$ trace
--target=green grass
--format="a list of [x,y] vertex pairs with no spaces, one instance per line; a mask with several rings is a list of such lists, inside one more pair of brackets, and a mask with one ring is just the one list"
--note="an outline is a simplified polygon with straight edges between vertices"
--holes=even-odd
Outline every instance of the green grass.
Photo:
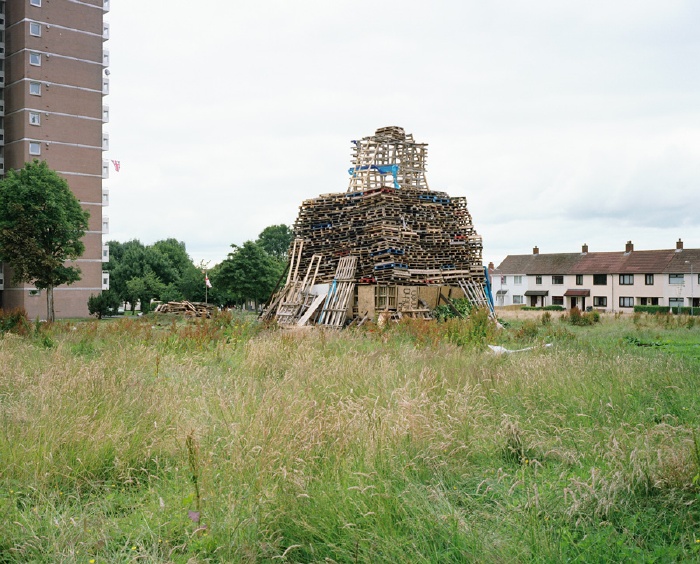
[[[0,335],[0,515],[0,562],[513,562],[671,562],[700,560],[700,396],[698,390],[700,324],[642,314],[581,327],[542,318],[513,322],[499,333],[481,319],[434,324],[419,321],[353,331],[290,333],[263,328],[247,316],[190,322],[151,316],[34,327],[26,336]],[[513,348],[536,346],[531,352],[497,356],[486,351],[486,342]]]

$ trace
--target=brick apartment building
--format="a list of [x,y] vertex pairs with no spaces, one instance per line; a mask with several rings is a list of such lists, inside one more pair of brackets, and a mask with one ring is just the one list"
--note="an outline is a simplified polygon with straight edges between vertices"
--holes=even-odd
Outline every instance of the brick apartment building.
[[[104,47],[110,31],[103,15],[109,11],[109,0],[0,0],[0,134],[0,175],[8,170],[21,168],[33,159],[44,160],[65,179],[83,207],[90,212],[89,228],[84,238],[85,253],[78,263],[83,278],[75,284],[54,289],[56,317],[88,316],[87,299],[107,286],[108,278],[102,268],[109,255],[101,239],[108,230],[108,220],[103,214],[103,208],[108,202],[108,191],[102,184],[109,174],[109,162],[103,158],[108,146],[108,135],[103,132],[103,124],[108,121],[108,107],[104,105],[104,97],[109,91],[109,51]],[[0,264],[0,307],[8,309],[24,307],[31,318],[46,318],[46,296],[28,284],[13,285],[10,267]]]

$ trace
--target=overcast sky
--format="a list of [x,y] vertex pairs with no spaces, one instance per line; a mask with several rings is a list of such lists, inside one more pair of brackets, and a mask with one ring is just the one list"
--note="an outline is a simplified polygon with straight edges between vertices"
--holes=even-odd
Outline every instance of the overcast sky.
[[592,251],[623,250],[628,239],[639,249],[671,248],[680,237],[687,248],[700,246],[700,1],[497,1],[235,0],[113,0],[105,21],[111,22],[109,120],[110,150],[104,157],[121,161],[121,172],[110,171],[109,240],[138,239],[147,245],[170,236],[185,242],[191,258],[216,263],[225,258],[231,245],[254,239],[268,224],[293,224],[302,200],[347,189],[351,140],[373,134],[378,127],[397,124],[429,146],[427,178],[431,189],[465,197],[484,246],[484,261],[500,262],[506,255],[528,253],[537,244],[542,252],[575,252],[586,242]]

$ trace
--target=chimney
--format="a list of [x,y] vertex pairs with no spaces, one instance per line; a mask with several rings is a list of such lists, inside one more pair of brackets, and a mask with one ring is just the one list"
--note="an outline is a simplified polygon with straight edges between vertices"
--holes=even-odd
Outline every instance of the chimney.
[[533,255],[538,255],[539,253],[539,248],[536,246],[535,246],[532,251]]
[[582,247],[582,254],[587,254],[589,249],[588,245],[587,244],[583,244]]
[[489,262],[488,267],[488,271],[491,272],[495,270],[494,264],[493,262]]
[[683,250],[683,243],[681,239],[679,238],[676,244],[676,251]]
[[625,253],[629,253],[633,251],[634,249],[634,247],[632,241],[628,241],[626,244],[625,251]]

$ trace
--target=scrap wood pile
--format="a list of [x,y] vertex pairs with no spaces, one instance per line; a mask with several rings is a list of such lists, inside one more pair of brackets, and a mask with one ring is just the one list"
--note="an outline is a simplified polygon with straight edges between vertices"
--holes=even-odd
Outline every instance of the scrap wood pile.
[[154,311],[156,313],[164,313],[177,314],[192,317],[202,317],[211,318],[217,308],[212,305],[199,302],[192,302],[186,301],[176,302],[172,301],[165,303],[159,304]]
[[429,284],[461,279],[474,279],[483,282],[482,239],[476,232],[464,197],[450,197],[447,193],[429,190],[425,176],[427,144],[417,143],[399,127],[379,128],[375,135],[354,142],[353,158],[354,166],[349,170],[350,184],[347,193],[326,194],[303,202],[294,227],[296,236],[305,242],[299,266],[304,270],[315,255],[322,256],[316,280],[320,282],[332,282],[340,257],[351,255],[358,257],[356,278],[359,283],[380,283]]
[[[303,326],[309,324],[343,327],[355,286],[372,284],[410,286],[435,284],[460,287],[469,300],[480,307],[489,305],[484,287],[481,237],[475,232],[465,197],[450,197],[447,193],[429,190],[425,174],[427,144],[417,142],[400,127],[379,128],[374,135],[353,141],[353,166],[349,170],[350,180],[347,192],[326,194],[303,202],[294,226],[296,238],[289,249],[290,259],[286,283],[273,297],[262,317],[267,320],[274,318],[279,324]],[[417,310],[412,300],[408,309],[397,306],[405,314],[418,312],[423,316],[430,316],[427,307]]]

